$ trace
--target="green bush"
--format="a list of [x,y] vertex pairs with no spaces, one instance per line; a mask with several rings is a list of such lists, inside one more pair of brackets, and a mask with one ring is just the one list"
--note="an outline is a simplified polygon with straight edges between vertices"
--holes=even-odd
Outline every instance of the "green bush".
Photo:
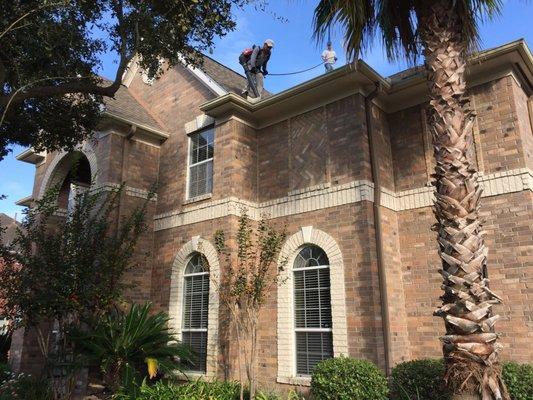
[[512,400],[529,400],[533,399],[533,364],[520,364],[512,362],[503,363],[503,374],[502,372],[503,379],[509,391]]
[[387,381],[384,375],[379,368],[369,361],[352,359],[344,357],[323,360],[316,366],[312,375],[311,386],[311,391],[313,399],[322,400],[386,400],[389,391]]
[[448,400],[451,396],[446,390],[443,379],[444,371],[444,362],[440,359],[423,359],[400,363],[392,371],[392,375],[390,384],[391,388],[391,399],[396,400],[409,400],[413,399],[420,400]]
[[274,392],[263,391],[259,391],[256,395],[255,400],[302,400],[305,398],[301,395],[294,391],[290,391],[286,396],[283,396]]
[[239,400],[240,385],[236,382],[223,382],[219,381],[209,382],[198,380],[197,381],[185,384],[178,384],[158,382],[153,385],[148,385],[145,383],[140,387],[139,394],[135,397],[127,395],[118,395],[113,398],[117,400],[129,400],[134,398],[137,400],[210,400],[214,399],[219,400]]
[[10,378],[11,376],[11,374],[10,369],[8,365],[3,363],[0,363],[0,385]]
[[30,399],[33,400],[53,400],[52,390],[49,384],[46,380],[37,379],[29,375],[21,374],[6,381],[0,385],[0,400]]

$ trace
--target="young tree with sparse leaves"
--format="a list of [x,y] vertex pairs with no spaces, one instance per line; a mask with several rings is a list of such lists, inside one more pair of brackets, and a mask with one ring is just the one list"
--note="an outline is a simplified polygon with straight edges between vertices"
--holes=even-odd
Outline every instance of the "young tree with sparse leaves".
[[[256,374],[258,351],[257,347],[259,322],[259,314],[272,287],[280,283],[279,274],[285,267],[284,261],[276,265],[279,252],[286,237],[285,231],[278,231],[267,222],[264,215],[256,225],[248,216],[244,208],[239,220],[236,236],[236,249],[229,247],[223,230],[218,230],[215,234],[215,246],[221,258],[221,273],[222,281],[218,292],[220,300],[230,314],[230,320],[236,335],[239,359],[238,360],[240,381],[243,382],[242,366],[244,366],[250,394],[250,399],[254,399],[257,391],[257,379]],[[243,389],[245,385],[241,385],[240,400],[244,399]]]
[[372,0],[321,0],[315,10],[315,36],[323,39],[331,24],[338,23],[345,32],[345,41],[349,55],[358,55],[361,49],[367,48],[378,31],[390,60],[403,55],[410,60],[416,60],[417,56],[424,56],[430,97],[428,121],[432,134],[436,164],[434,176],[435,196],[434,210],[437,221],[435,227],[441,260],[444,293],[441,297],[443,304],[434,314],[444,319],[446,335],[441,338],[446,366],[446,382],[457,398],[472,396],[486,400],[510,399],[501,377],[500,352],[502,347],[493,327],[500,316],[493,314],[492,307],[502,301],[490,288],[486,270],[488,250],[484,243],[481,217],[479,212],[482,189],[479,185],[472,155],[472,131],[475,115],[466,96],[466,65],[468,52],[477,46],[478,38],[478,23],[497,14],[502,6],[501,0],[400,0],[396,1]]
[[84,321],[93,321],[108,311],[121,297],[125,284],[122,279],[125,272],[136,266],[134,252],[138,238],[145,230],[145,210],[149,199],[122,219],[117,228],[117,209],[122,187],[118,189],[92,188],[76,195],[73,208],[67,217],[59,216],[56,201],[59,189],[54,188],[46,192],[45,196],[29,209],[13,243],[9,248],[1,247],[0,258],[4,258],[4,266],[0,270],[0,298],[4,299],[3,312],[13,323],[13,327],[34,329],[37,334],[39,348],[45,362],[43,372],[52,378],[55,399],[66,399],[73,387],[75,367],[74,346],[68,335],[73,328],[79,329]]
[[[241,7],[252,1],[261,4],[261,0],[17,0],[0,1],[0,160],[6,155],[9,144],[17,144],[50,151],[62,148],[71,148],[89,136],[96,126],[104,106],[105,97],[113,97],[122,84],[123,75],[130,61],[137,55],[141,66],[157,77],[164,72],[158,60],[165,59],[165,67],[171,67],[182,61],[197,65],[200,61],[199,53],[210,48],[215,37],[224,35],[235,28],[232,7]],[[113,81],[105,81],[95,74],[105,54],[114,54],[119,61]]]

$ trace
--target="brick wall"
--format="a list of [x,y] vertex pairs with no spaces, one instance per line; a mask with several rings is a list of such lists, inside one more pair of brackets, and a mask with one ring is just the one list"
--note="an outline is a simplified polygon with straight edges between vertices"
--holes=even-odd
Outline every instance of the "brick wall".
[[[530,290],[526,287],[532,273],[533,229],[531,225],[531,209],[533,205],[530,190],[482,198],[482,214],[486,221],[485,227],[488,233],[486,240],[489,251],[489,272],[492,287],[505,299],[505,305],[495,309],[504,318],[497,326],[497,330],[504,333],[503,342],[506,347],[503,358],[524,361],[531,361],[533,354],[523,346],[533,336],[533,325],[531,320]],[[444,332],[443,322],[431,314],[439,304],[441,277],[437,271],[440,265],[434,233],[429,230],[435,220],[430,207],[402,211],[398,213],[401,261],[402,266],[408,331],[412,358],[439,356],[441,352],[440,345],[436,338]],[[482,161],[485,175],[499,171],[507,171],[530,166],[530,155],[533,149],[525,95],[512,77],[508,76],[470,89],[477,114],[477,125],[475,129],[479,133],[475,159]],[[427,180],[427,149],[425,145],[420,105],[389,115],[389,125],[395,127],[392,133],[392,152],[394,161],[396,191],[422,187]]]

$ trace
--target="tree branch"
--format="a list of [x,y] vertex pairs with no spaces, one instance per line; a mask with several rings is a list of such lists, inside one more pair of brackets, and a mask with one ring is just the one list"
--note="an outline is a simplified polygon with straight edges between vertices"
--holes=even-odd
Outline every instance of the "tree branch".
[[[109,97],[113,97],[120,87],[120,80],[116,86],[116,82],[106,87],[99,86],[91,82],[87,82],[88,77],[84,78],[75,77],[71,78],[67,77],[49,77],[40,79],[23,86],[10,94],[0,97],[0,110],[4,109],[0,121],[0,126],[2,125],[8,110],[11,105],[19,104],[24,101],[31,98],[45,98],[74,93],[87,93],[100,95]],[[39,86],[31,88],[28,88],[36,83],[59,79],[76,80],[72,82],[68,82],[58,85]]]
[[0,39],[5,35],[11,30],[14,29],[15,25],[32,14],[45,8],[49,7],[53,7],[57,6],[64,5],[66,6],[68,2],[64,1],[62,2],[47,4],[42,5],[31,10],[21,16],[8,26],[4,31],[0,33]]

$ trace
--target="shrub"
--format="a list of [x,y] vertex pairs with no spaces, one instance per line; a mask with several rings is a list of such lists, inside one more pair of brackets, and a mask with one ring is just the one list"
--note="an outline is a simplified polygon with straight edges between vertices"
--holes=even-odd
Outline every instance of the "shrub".
[[413,399],[422,400],[448,400],[451,396],[447,391],[443,380],[444,370],[444,362],[440,359],[423,359],[400,363],[392,369],[391,386],[391,398],[394,400],[409,400]]
[[197,381],[185,384],[164,383],[161,380],[153,385],[148,385],[144,382],[140,388],[139,393],[136,397],[125,394],[115,396],[114,399],[119,400],[210,400],[214,399],[219,400],[239,400],[240,386],[238,382],[223,382],[219,381],[209,382],[198,380]]
[[379,368],[369,361],[341,357],[325,360],[317,364],[312,375],[311,388],[313,399],[328,400],[365,400],[369,399],[378,400],[386,400],[388,393],[388,386],[386,378]]
[[305,398],[301,395],[294,391],[290,391],[286,396],[283,396],[274,392],[263,391],[259,391],[256,395],[255,399],[253,400],[302,400]]
[[37,379],[29,375],[21,374],[6,381],[0,385],[0,400],[26,399],[37,400],[53,400],[53,397],[51,387],[48,381],[40,379]]
[[8,365],[0,362],[0,385],[10,378],[11,376],[11,374],[10,369]]
[[529,400],[533,399],[533,364],[520,364],[512,362],[503,363],[503,374],[502,372],[503,379],[509,391],[512,400]]
[[181,364],[178,360],[189,360],[190,352],[187,346],[177,342],[172,332],[168,326],[169,318],[165,313],[159,313],[151,314],[151,304],[141,305],[133,304],[128,312],[117,311],[110,314],[96,325],[92,333],[72,337],[78,344],[81,350],[88,358],[89,364],[98,365],[104,376],[104,381],[112,389],[117,391],[120,387],[135,391],[145,377],[154,378],[158,372],[172,372],[180,368]]

